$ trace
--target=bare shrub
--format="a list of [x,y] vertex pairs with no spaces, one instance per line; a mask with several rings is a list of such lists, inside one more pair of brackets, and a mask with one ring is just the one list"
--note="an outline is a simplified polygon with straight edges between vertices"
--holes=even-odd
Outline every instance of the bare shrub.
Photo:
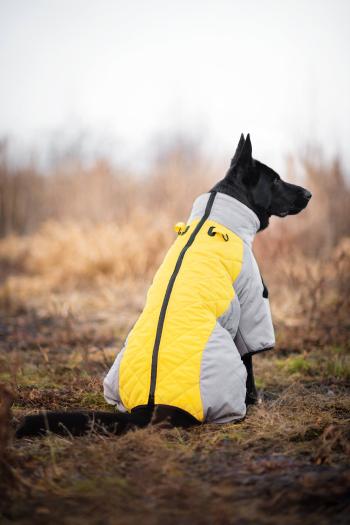
[[[161,151],[148,176],[118,170],[106,160],[97,160],[88,167],[78,158],[61,161],[51,173],[41,175],[34,165],[17,171],[8,164],[5,142],[0,151],[0,234],[6,237],[0,242],[0,271],[5,279],[0,291],[0,303],[5,310],[15,304],[25,305],[27,298],[64,290],[92,287],[106,290],[112,282],[119,283],[127,280],[149,282],[174,236],[173,223],[187,218],[194,198],[211,187],[222,175],[222,170],[209,163],[196,147],[186,142],[176,141]],[[272,218],[270,227],[256,237],[255,250],[264,278],[269,287],[274,317],[282,342],[291,339],[290,331],[299,328],[302,340],[319,344],[345,342],[348,333],[349,301],[349,280],[350,190],[339,162],[326,163],[319,152],[288,161],[288,179],[303,184],[312,191],[313,197],[307,209],[299,215],[285,219]]]
[[79,158],[63,158],[46,173],[42,173],[34,163],[23,168],[14,168],[8,160],[6,140],[0,144],[0,236],[4,237],[12,233],[25,234],[34,232],[45,222],[52,220],[60,222],[72,222],[86,225],[113,222],[123,223],[128,222],[141,213],[146,213],[156,222],[164,212],[171,218],[186,214],[194,198],[200,193],[208,190],[210,175],[213,169],[210,163],[197,152],[184,143],[180,143],[160,154],[148,176],[119,169],[106,159],[98,159],[87,165]]

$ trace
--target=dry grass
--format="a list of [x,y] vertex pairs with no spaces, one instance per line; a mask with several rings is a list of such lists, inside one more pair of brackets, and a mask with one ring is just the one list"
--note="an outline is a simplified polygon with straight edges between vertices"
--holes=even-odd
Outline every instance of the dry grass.
[[[302,165],[314,197],[309,209],[300,216],[274,222],[269,230],[258,236],[256,250],[270,294],[277,335],[277,348],[272,354],[255,357],[256,376],[262,400],[242,423],[219,426],[207,425],[187,431],[155,428],[131,432],[120,438],[92,433],[83,438],[49,436],[44,439],[12,441],[9,420],[15,424],[22,415],[39,409],[106,408],[101,391],[101,380],[141,309],[149,282],[173,237],[172,223],[186,219],[194,194],[210,187],[210,172],[199,178],[204,162],[189,153],[176,150],[158,163],[151,178],[142,180],[142,191],[135,192],[141,182],[134,177],[124,179],[103,162],[85,172],[80,165],[76,179],[69,170],[46,181],[45,199],[51,204],[44,214],[38,191],[30,196],[38,208],[30,214],[30,236],[18,235],[26,229],[6,220],[7,235],[0,241],[0,333],[0,374],[2,403],[0,409],[0,445],[1,501],[4,523],[31,523],[154,524],[251,524],[337,523],[346,523],[348,515],[349,469],[349,314],[350,232],[348,211],[349,192],[338,164],[324,166],[305,160]],[[12,180],[6,182],[7,192],[24,191],[17,174],[6,171],[6,177],[15,176],[17,187]],[[60,194],[63,204],[53,206],[52,188]],[[8,217],[17,217],[17,209],[6,204]],[[39,174],[34,189],[43,186]],[[80,199],[75,198],[84,187],[86,191]]]

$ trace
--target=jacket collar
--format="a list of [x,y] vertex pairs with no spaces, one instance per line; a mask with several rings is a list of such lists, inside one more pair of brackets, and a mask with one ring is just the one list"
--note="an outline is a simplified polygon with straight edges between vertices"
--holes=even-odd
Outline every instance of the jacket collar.
[[[256,214],[248,207],[236,199],[224,193],[217,192],[209,217],[212,220],[221,224],[235,233],[251,247],[255,235],[260,227],[260,222]],[[195,199],[188,222],[190,222],[196,218],[203,216],[210,193],[204,193]]]

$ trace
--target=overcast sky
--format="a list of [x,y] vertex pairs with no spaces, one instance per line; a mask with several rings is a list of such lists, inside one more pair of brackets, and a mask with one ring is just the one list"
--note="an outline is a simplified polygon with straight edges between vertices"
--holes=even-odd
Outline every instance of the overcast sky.
[[321,144],[328,155],[340,153],[346,165],[350,167],[350,0],[230,0],[0,0],[0,136],[9,135],[23,148],[36,147],[44,151],[55,130],[57,136],[85,129],[125,162],[146,163],[154,138],[181,131],[191,136],[200,136],[211,155],[229,155],[241,131],[251,132],[255,156],[279,169],[283,166],[285,155],[299,150],[307,144]]

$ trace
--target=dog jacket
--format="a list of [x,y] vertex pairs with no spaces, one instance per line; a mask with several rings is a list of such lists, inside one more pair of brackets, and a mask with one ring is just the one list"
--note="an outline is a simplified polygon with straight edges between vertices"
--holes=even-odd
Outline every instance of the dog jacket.
[[252,241],[260,226],[259,219],[253,211],[237,200],[225,194],[213,192],[201,195],[195,201],[187,224],[176,224],[178,235],[157,272],[149,289],[144,309],[128,336],[124,346],[104,380],[104,394],[108,403],[117,405],[118,410],[131,412],[135,408],[156,405],[166,405],[184,410],[200,422],[207,421],[226,422],[241,418],[245,416],[246,370],[240,357],[247,353],[255,353],[272,348],[274,344],[274,335],[267,293],[252,251]]

